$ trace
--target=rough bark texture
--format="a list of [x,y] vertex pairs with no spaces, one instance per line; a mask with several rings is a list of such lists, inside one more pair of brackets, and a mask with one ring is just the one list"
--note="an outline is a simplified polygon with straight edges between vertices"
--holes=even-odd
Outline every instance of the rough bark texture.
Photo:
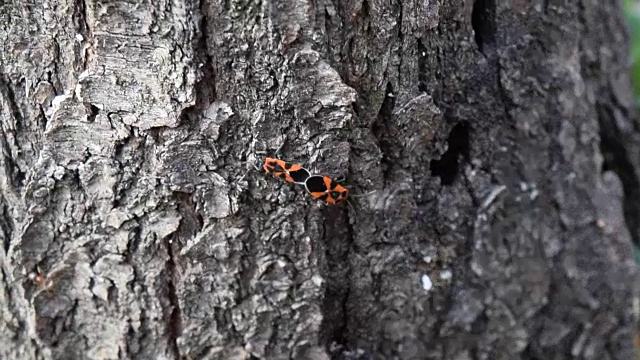
[[[0,4],[0,196],[1,282],[0,359],[122,358],[159,359],[582,359],[631,359],[636,270],[631,254],[632,240],[640,241],[640,133],[633,117],[627,63],[627,36],[618,3],[598,1],[395,0],[275,1],[46,1],[39,3],[12,2]],[[257,151],[273,152],[282,145],[281,157],[305,163],[320,174],[347,175],[354,208],[322,206],[300,188],[250,170]]]

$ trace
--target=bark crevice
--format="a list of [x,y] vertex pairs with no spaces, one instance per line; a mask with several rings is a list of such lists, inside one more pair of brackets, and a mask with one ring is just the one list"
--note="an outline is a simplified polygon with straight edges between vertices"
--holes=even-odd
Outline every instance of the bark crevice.
[[486,47],[492,45],[495,41],[496,26],[495,21],[495,11],[496,9],[495,0],[475,0],[472,11],[472,25],[474,32],[474,38],[480,52],[484,54]]
[[470,127],[468,122],[462,121],[455,125],[449,134],[447,139],[448,147],[447,151],[441,155],[440,159],[431,161],[430,168],[432,176],[438,176],[441,180],[442,185],[448,186],[453,184],[460,172],[461,161],[469,162],[470,152],[470,141],[469,137]]
[[174,246],[171,236],[163,240],[168,256],[166,267],[166,272],[165,276],[166,280],[166,290],[170,308],[167,325],[168,333],[168,347],[173,353],[174,358],[177,360],[181,359],[180,350],[178,344],[178,339],[182,332],[182,326],[180,302],[175,283],[178,276],[176,266],[176,261],[174,251]]
[[603,156],[602,172],[613,171],[619,178],[622,184],[624,194],[623,199],[623,211],[626,223],[631,237],[636,245],[640,245],[640,180],[634,170],[634,162],[630,159],[635,155],[627,147],[628,140],[625,137],[614,125],[616,121],[610,109],[603,105],[597,106],[600,135],[600,150]]

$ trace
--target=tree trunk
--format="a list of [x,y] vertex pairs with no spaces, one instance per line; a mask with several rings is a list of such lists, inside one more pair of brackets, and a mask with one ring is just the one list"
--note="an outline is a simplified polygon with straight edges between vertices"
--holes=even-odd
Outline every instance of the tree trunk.
[[[0,118],[0,237],[2,244],[0,355],[1,359],[454,359],[633,359],[633,299],[637,299],[637,272],[631,242],[640,240],[640,129],[634,118],[629,80],[626,32],[619,4],[597,1],[393,0],[281,1],[205,1],[193,2],[81,1],[10,2],[0,5]],[[310,198],[304,188],[255,171],[251,165],[263,150],[272,155],[276,154],[328,176],[346,175],[352,205],[330,206]]]

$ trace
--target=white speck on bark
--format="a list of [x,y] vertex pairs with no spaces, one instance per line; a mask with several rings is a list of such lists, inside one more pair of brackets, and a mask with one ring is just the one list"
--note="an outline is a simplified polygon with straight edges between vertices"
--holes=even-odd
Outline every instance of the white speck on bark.
[[427,274],[423,274],[421,278],[421,283],[424,290],[427,291],[431,290],[433,286],[433,284],[430,278]]

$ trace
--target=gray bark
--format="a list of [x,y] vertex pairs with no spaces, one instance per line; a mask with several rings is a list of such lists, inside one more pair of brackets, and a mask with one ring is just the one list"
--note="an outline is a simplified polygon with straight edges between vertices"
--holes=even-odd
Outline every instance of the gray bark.
[[[637,299],[637,272],[630,245],[640,240],[640,133],[632,109],[625,28],[619,4],[594,0],[566,1],[425,0],[249,1],[100,2],[62,1],[0,3],[0,196],[1,282],[0,359],[252,359],[632,359],[633,299]],[[272,153],[281,146],[281,158],[305,163],[318,174],[347,175],[353,206],[322,206],[300,188],[254,171],[250,165],[260,150]]]

